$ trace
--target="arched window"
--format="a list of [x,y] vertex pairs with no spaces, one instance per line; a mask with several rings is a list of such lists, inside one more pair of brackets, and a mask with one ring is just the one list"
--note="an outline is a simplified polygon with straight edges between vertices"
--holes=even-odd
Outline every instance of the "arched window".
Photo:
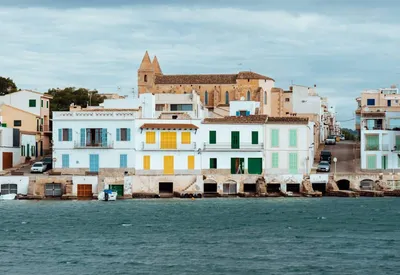
[[208,105],[208,93],[209,92],[205,91],[205,105]]
[[247,101],[250,101],[251,99],[251,95],[250,91],[247,91]]
[[267,104],[267,93],[268,92],[264,91],[264,104]]
[[147,75],[144,75],[144,82],[147,82]]
[[225,104],[229,104],[229,93],[230,92],[226,91],[225,96]]

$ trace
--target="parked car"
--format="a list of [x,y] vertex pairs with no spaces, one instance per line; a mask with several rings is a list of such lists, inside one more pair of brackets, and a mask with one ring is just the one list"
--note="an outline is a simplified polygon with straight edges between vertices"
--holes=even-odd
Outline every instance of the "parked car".
[[317,171],[320,172],[330,172],[330,163],[327,161],[322,161],[318,164]]
[[41,162],[36,162],[32,165],[31,169],[31,173],[42,173],[46,171],[47,167],[45,163]]
[[336,137],[332,135],[330,135],[330,137],[329,135],[325,141],[325,145],[330,145],[328,144],[335,145],[336,143]]
[[53,161],[51,157],[45,157],[42,161],[45,165],[46,163],[46,170],[50,170],[52,169]]
[[324,150],[322,150],[320,154],[320,161],[327,161],[330,165],[332,160],[332,155],[330,151]]
[[345,140],[345,136],[343,135],[341,135],[340,138],[340,140],[343,140],[341,141]]

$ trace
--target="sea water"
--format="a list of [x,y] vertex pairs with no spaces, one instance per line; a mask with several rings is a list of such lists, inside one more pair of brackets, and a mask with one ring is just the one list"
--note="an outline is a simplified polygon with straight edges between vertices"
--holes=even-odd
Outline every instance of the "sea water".
[[268,198],[264,199],[204,199],[190,200],[178,199],[130,200],[113,202],[83,201],[0,201],[0,274],[297,274],[400,274],[400,198]]

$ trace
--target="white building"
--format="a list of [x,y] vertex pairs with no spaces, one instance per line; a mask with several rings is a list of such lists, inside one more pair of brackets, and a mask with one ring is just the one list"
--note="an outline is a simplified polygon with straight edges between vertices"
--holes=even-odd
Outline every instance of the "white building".
[[0,127],[0,170],[3,170],[11,168],[21,163],[20,135],[19,129]]

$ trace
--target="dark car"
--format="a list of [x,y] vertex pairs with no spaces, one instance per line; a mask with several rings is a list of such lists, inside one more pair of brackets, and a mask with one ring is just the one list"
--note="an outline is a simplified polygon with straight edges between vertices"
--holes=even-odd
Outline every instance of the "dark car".
[[320,157],[320,161],[327,161],[330,165],[332,160],[332,155],[330,151],[323,150],[322,152],[321,150]]
[[51,157],[46,157],[41,161],[45,164],[46,164],[47,167],[46,170],[50,170],[52,169],[53,161]]

